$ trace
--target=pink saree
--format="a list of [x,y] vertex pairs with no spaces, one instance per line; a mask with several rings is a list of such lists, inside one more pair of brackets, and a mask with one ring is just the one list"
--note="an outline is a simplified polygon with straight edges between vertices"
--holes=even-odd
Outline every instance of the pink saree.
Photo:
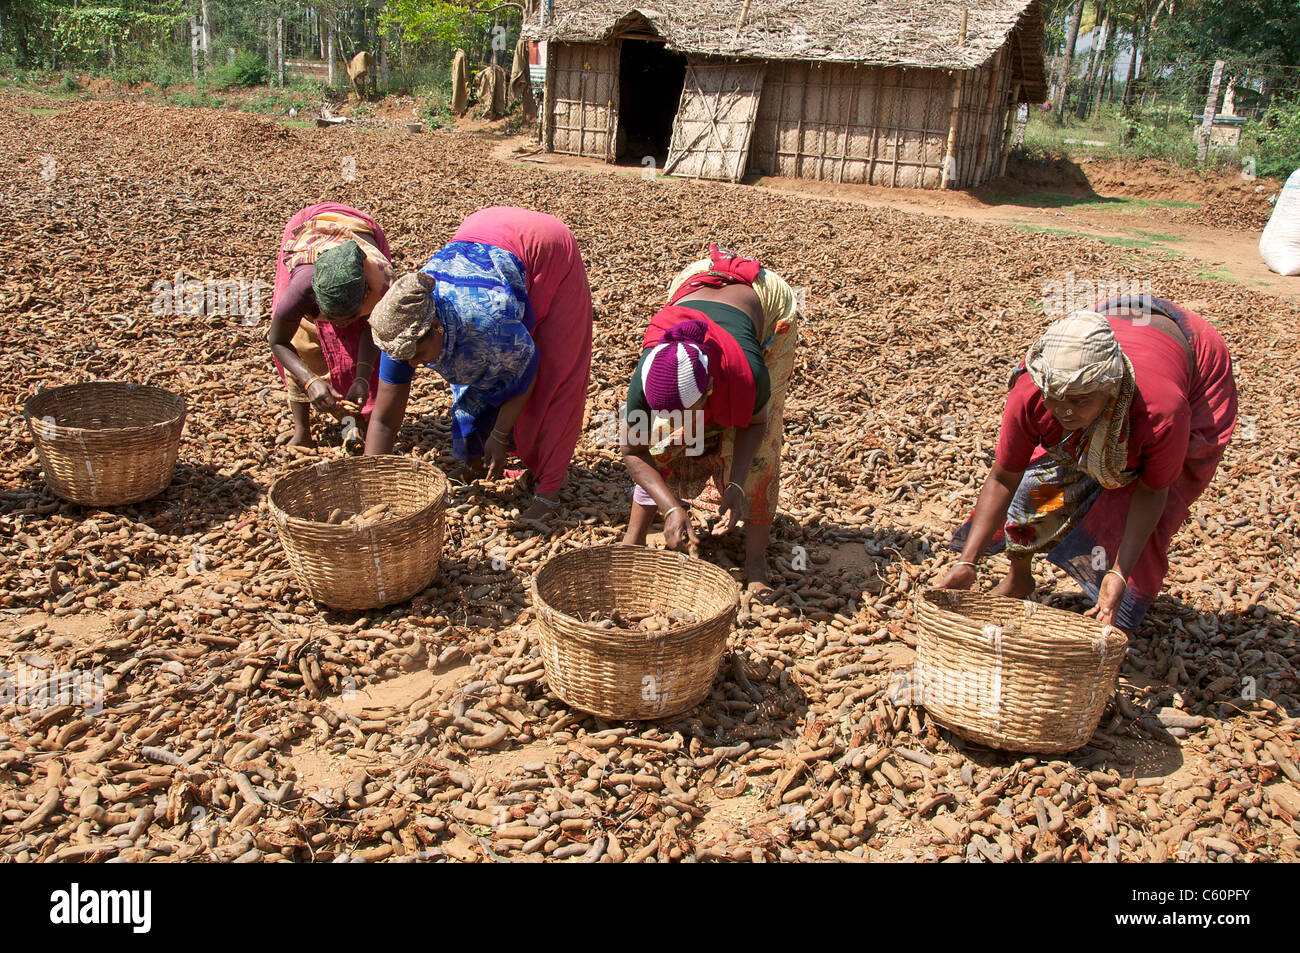
[[534,476],[536,492],[550,496],[562,487],[581,432],[590,374],[593,314],[590,290],[581,255],[572,233],[557,217],[514,207],[492,207],[466,217],[451,240],[492,245],[514,254],[524,265],[528,298],[536,320],[531,334],[540,359],[533,391],[512,432],[519,457]]
[[[283,233],[277,261],[272,307],[273,316],[295,266],[313,261],[320,252],[355,237],[367,253],[376,248],[386,261],[391,261],[391,252],[383,231],[371,217],[347,205],[327,202],[305,208],[290,219]],[[344,329],[325,321],[315,322],[320,347],[330,374],[330,384],[339,393],[346,393],[355,380],[360,336],[369,323],[365,315]],[[377,366],[372,372],[368,396],[361,415],[368,419],[373,407],[378,384]],[[276,366],[281,378],[285,380],[285,371],[277,359]],[[325,227],[313,230],[313,221],[319,218]]]

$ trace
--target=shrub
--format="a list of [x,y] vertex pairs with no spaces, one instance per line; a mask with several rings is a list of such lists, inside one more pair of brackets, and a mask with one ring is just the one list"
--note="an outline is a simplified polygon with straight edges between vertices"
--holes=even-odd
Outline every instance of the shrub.
[[245,51],[237,54],[233,63],[223,65],[213,68],[209,75],[209,83],[219,89],[227,89],[235,87],[252,87],[266,84],[268,77],[265,58],[259,54]]
[[65,73],[58,87],[59,91],[65,93],[72,94],[80,91],[82,87],[80,81],[70,73]]
[[1248,133],[1252,135],[1257,145],[1256,174],[1285,180],[1296,168],[1300,168],[1300,97],[1291,102],[1274,102],[1260,119],[1248,125]]
[[422,116],[428,127],[432,130],[441,128],[450,123],[452,116],[450,108],[446,100],[436,92],[434,96],[426,101],[422,111]]

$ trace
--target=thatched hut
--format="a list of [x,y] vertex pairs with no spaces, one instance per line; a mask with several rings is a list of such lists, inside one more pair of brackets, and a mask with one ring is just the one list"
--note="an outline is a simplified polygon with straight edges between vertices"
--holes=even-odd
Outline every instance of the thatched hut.
[[658,0],[651,7],[599,0],[555,0],[541,3],[524,28],[528,38],[544,42],[546,82],[540,131],[545,150],[648,165],[650,156],[664,173],[736,181],[748,173],[912,188],[973,187],[1002,172],[1015,105],[1044,100],[1043,18],[1040,0],[767,0],[717,0],[713,2]]

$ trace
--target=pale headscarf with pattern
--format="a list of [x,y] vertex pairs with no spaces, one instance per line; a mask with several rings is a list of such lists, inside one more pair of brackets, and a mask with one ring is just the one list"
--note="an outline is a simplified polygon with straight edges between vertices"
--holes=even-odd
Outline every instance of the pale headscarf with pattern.
[[1111,396],[1101,414],[1074,443],[1070,434],[1065,442],[1073,446],[1077,465],[1106,488],[1115,489],[1136,479],[1136,473],[1126,471],[1128,453],[1129,413],[1135,388],[1135,378],[1132,365],[1121,349],[1107,318],[1097,312],[1073,312],[1053,323],[1027,351],[1024,367],[1045,397],[1058,399],[1109,390]]

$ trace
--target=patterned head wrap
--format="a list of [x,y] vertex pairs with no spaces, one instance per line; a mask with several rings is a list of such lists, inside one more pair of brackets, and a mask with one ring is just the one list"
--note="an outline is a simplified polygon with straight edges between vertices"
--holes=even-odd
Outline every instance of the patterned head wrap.
[[1126,376],[1126,360],[1107,319],[1097,312],[1079,311],[1058,320],[1029,348],[1025,360],[1025,366],[1033,381],[1044,395],[1055,399],[1117,388]]
[[1110,397],[1096,420],[1087,429],[1068,433],[1059,445],[1049,448],[1049,453],[1060,462],[1071,465],[1088,474],[1105,488],[1114,489],[1135,480],[1136,472],[1127,470],[1130,409],[1137,385],[1132,365],[1121,349],[1107,319],[1097,312],[1076,312],[1057,321],[1030,347],[1025,359],[1011,375],[1010,386],[1026,371],[1044,396],[1057,399],[1109,390]]
[[321,253],[315,260],[312,281],[312,287],[322,319],[332,321],[336,319],[348,319],[356,316],[364,300],[366,285],[364,273],[365,255],[357,241],[348,241]]
[[398,360],[409,360],[414,357],[419,339],[439,324],[435,303],[431,296],[436,288],[436,277],[424,272],[415,272],[403,276],[396,280],[375,308],[370,318],[371,331],[377,346],[392,358]]
[[690,320],[682,322],[666,331],[659,344],[652,348],[642,367],[642,386],[648,404],[652,410],[663,411],[683,410],[697,402],[707,392],[710,380],[708,357],[704,348],[707,326],[704,321]]

